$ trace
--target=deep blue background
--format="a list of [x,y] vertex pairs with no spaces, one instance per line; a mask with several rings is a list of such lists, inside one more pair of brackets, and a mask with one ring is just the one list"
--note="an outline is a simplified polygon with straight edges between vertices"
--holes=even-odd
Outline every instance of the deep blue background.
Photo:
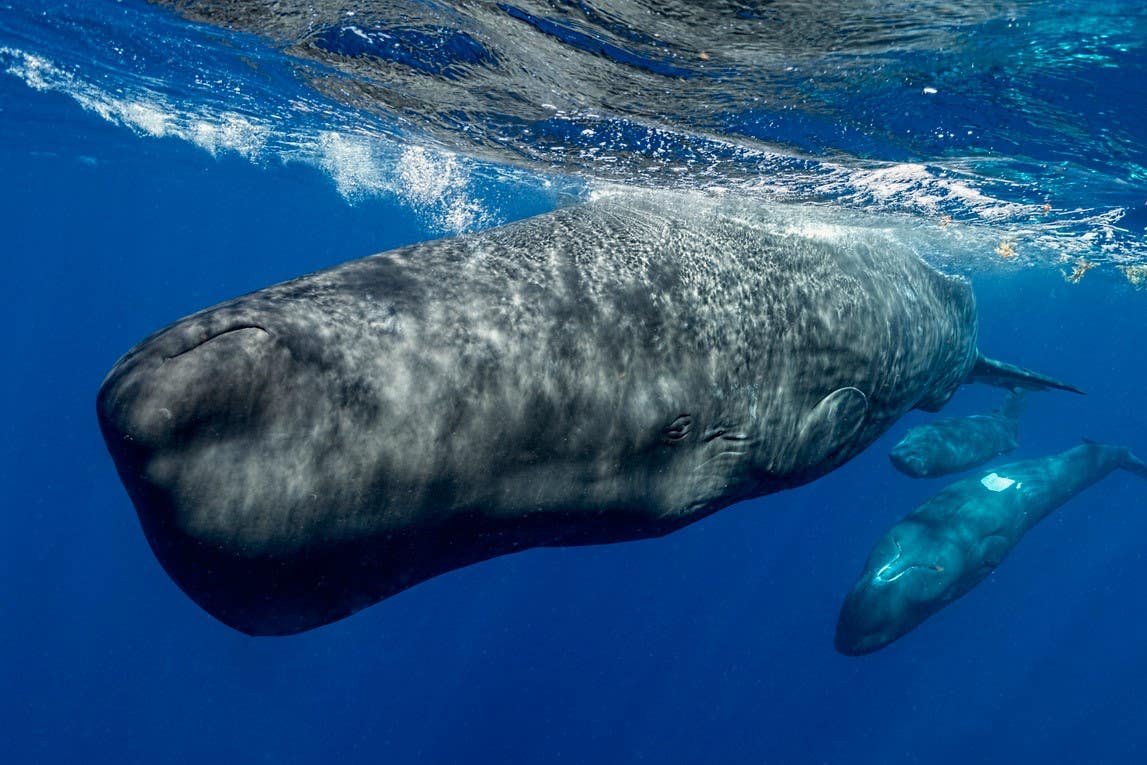
[[[439,577],[333,626],[293,638],[249,639],[213,621],[177,590],[152,557],[98,434],[94,414],[94,391],[116,358],[143,335],[195,309],[303,272],[429,236],[408,208],[383,198],[350,206],[316,170],[214,157],[177,141],[140,138],[84,113],[65,97],[32,92],[12,78],[0,78],[0,227],[4,244],[0,519],[0,757],[6,762],[546,762],[799,763],[1144,762],[1147,739],[1147,618],[1142,611],[1147,484],[1125,473],[1112,476],[1041,524],[981,587],[884,652],[857,660],[836,655],[831,642],[837,610],[873,543],[889,525],[944,484],[904,479],[889,467],[885,453],[916,413],[854,462],[809,487],[737,506],[664,539],[605,547],[525,552]],[[1144,391],[1147,294],[1095,271],[1072,287],[1054,270],[1002,266],[977,278],[985,352],[1072,380],[1090,395],[1031,395],[1018,456],[1035,456],[1071,446],[1083,435],[1147,450]],[[948,410],[961,414],[996,405],[997,391],[967,389]],[[534,212],[545,200],[526,198],[515,214]]]

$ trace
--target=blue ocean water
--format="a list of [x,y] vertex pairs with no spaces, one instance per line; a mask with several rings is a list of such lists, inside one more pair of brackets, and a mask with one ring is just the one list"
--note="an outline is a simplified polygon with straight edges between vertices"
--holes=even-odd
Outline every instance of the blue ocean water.
[[[1147,530],[1142,480],[1115,473],[1039,525],[984,584],[889,648],[866,658],[843,658],[831,648],[837,610],[877,537],[946,481],[911,481],[893,472],[886,453],[905,428],[929,417],[913,412],[861,456],[813,485],[737,505],[662,539],[607,546],[527,551],[440,576],[334,625],[291,638],[248,638],[213,621],[179,591],[154,560],[100,438],[93,413],[95,389],[118,356],[147,333],[193,310],[292,276],[410,242],[521,218],[616,182],[720,188],[827,208],[845,225],[860,211],[882,215],[928,258],[973,278],[985,352],[1072,380],[1089,395],[1031,395],[1016,458],[1062,451],[1084,436],[1147,450],[1141,383],[1147,371],[1147,293],[1137,288],[1145,258],[1145,15],[1136,3],[961,3],[914,26],[887,3],[884,25],[852,27],[854,46],[842,51],[799,29],[771,42],[799,71],[749,77],[775,50],[749,47],[730,29],[704,30],[691,58],[594,7],[517,3],[509,19],[533,18],[542,44],[575,51],[546,82],[555,102],[544,120],[457,98],[466,118],[441,119],[410,99],[468,79],[469,68],[529,60],[532,50],[498,42],[485,18],[462,38],[425,24],[364,65],[409,68],[389,91],[338,95],[379,76],[354,68],[387,27],[319,24],[311,35],[347,60],[320,57],[283,23],[181,17],[160,3],[46,2],[0,3],[0,219],[6,245],[4,417],[0,750],[5,762],[717,762],[790,763],[1143,762],[1147,745],[1147,621],[1137,608]],[[697,93],[652,107],[624,91],[591,90],[620,72]],[[995,407],[999,393],[971,387],[958,393],[946,415]],[[570,108],[579,81],[599,99]],[[492,137],[500,124],[517,144],[507,151]],[[749,92],[776,106],[745,107]]]

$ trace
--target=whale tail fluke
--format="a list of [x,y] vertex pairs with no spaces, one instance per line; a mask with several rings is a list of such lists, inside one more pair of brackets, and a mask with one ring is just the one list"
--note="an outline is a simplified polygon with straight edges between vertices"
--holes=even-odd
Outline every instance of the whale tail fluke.
[[1147,464],[1133,453],[1129,448],[1123,447],[1114,447],[1092,439],[1084,437],[1083,442],[1087,444],[1110,448],[1121,448],[1123,453],[1123,459],[1119,467],[1146,479],[1147,479]]
[[1042,390],[1056,389],[1081,394],[1085,393],[1077,387],[1056,379],[1018,366],[992,359],[980,354],[972,370],[968,376],[966,382],[979,382],[1011,389]]
[[1146,463],[1128,450],[1126,459],[1122,465],[1123,468],[1147,480],[1147,463]]

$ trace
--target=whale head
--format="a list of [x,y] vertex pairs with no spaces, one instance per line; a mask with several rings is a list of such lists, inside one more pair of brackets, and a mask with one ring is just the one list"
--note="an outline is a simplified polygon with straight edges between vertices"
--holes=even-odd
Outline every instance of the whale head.
[[894,467],[900,472],[912,477],[928,477],[930,472],[930,461],[927,455],[911,436],[907,436],[896,444],[890,452],[889,457]]
[[[380,473],[378,450],[364,449],[362,441],[377,437],[376,424],[385,418],[371,384],[376,372],[365,359],[351,358],[339,333],[366,333],[364,314],[353,305],[355,294],[314,297],[315,287],[286,284],[189,316],[147,338],[121,358],[104,380],[97,397],[97,415],[105,441],[157,559],[182,589],[213,616],[250,635],[292,633],[341,618],[379,599],[364,582],[380,581],[380,571],[397,560],[373,560],[364,551],[385,532],[386,514],[371,513]],[[311,300],[294,300],[293,291],[310,289]],[[391,543],[401,550],[401,533]]]
[[842,654],[853,656],[868,654],[886,646],[913,629],[957,596],[956,588],[962,575],[963,565],[959,557],[953,554],[953,547],[931,529],[908,518],[899,524],[881,539],[870,555],[860,578],[845,600],[838,621],[834,640],[836,649]]
[[940,476],[957,468],[967,459],[964,453],[966,448],[957,437],[952,436],[951,420],[935,420],[928,423],[914,426],[907,431],[903,438],[894,445],[888,454],[893,467],[902,473],[914,478],[924,478]]

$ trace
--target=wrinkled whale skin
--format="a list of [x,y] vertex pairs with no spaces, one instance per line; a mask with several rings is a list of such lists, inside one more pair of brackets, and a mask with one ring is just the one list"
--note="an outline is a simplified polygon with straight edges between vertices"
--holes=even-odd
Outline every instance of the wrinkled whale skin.
[[616,194],[491,230],[409,246],[269,287],[189,316],[145,339],[116,364],[99,391],[97,410],[106,442],[158,560],[184,591],[216,618],[249,634],[287,634],[334,621],[441,572],[528,547],[612,542],[665,534],[742,499],[801,485],[827,473],[860,452],[909,409],[939,409],[977,365],[975,301],[966,280],[942,275],[884,235],[860,229],[846,239],[811,235],[756,204],[686,194]]

